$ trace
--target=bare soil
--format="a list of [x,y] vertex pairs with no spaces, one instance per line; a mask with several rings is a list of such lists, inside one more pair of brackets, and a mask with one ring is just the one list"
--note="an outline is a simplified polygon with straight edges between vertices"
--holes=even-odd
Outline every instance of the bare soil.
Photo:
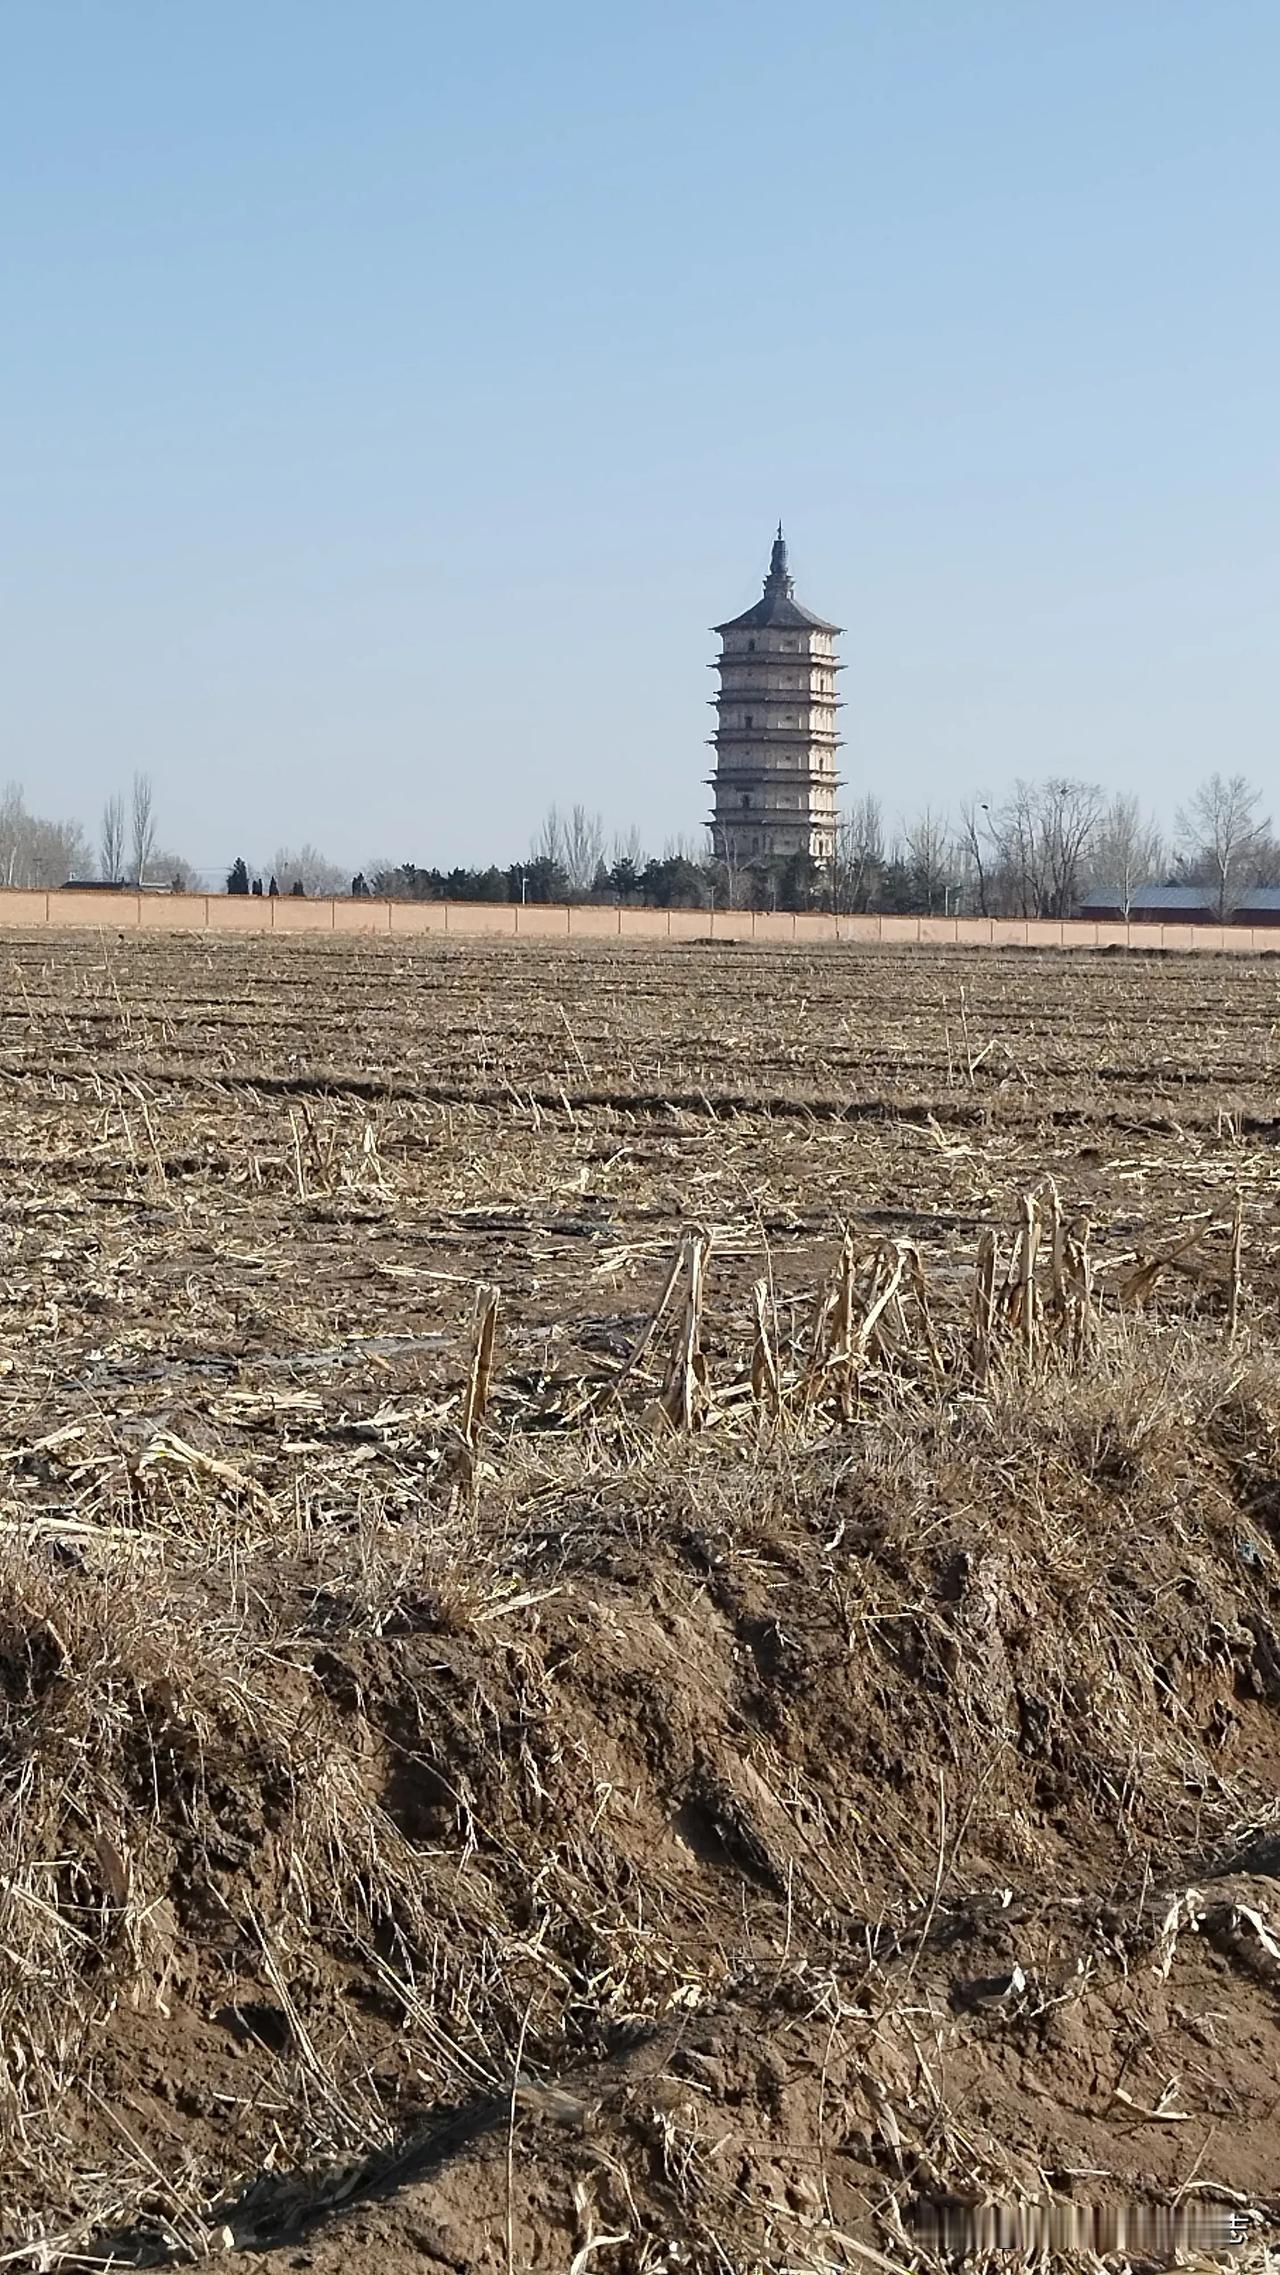
[[[8,2263],[151,2262],[233,2247],[254,2267],[618,2270],[919,2263],[918,2201],[1241,2206],[1260,2253],[1280,2216],[1280,1414],[1276,1044],[1280,962],[1190,957],[83,938],[1,945],[0,1620],[0,2106]],[[688,1228],[707,1235],[705,1300],[647,1326]],[[985,1362],[973,1329],[984,1239],[1000,1262],[998,1322]],[[476,1392],[476,1289],[501,1290],[492,1385]],[[1048,1230],[1019,1312],[1016,1244],[1031,1194]],[[1089,1264],[1069,1317],[1061,1263],[1072,1239]]]

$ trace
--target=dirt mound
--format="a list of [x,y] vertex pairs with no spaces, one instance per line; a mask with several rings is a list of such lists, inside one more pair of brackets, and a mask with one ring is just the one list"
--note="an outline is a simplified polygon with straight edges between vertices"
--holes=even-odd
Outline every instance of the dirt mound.
[[[269,1528],[230,1460],[133,1470],[116,1522],[11,1533],[0,1572],[4,2128],[10,2177],[4,2246],[149,2258],[229,2243],[324,2268],[376,2244],[381,2264],[654,2268],[889,2249],[917,2199],[1044,2196],[1110,2206],[1234,2192],[1264,2208],[1274,2188],[1274,2079],[1280,2067],[1280,1836],[1272,1836],[1280,1771],[1280,1380],[1274,1366],[1172,1339],[1155,1364],[1122,1337],[1086,1373],[997,1380],[979,1398],[884,1386],[845,1424],[761,1435],[758,1424],[678,1441],[609,1427],[492,1440],[480,1461],[426,1467],[393,1522],[358,1502]],[[73,1452],[82,1479],[100,1454],[82,1432]],[[50,1494],[68,1479],[49,1448]]]

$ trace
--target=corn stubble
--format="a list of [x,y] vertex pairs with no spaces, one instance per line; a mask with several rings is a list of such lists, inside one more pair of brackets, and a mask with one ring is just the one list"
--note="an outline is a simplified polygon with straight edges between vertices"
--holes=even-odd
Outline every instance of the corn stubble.
[[[0,2144],[6,2176],[0,2264],[40,2266],[199,2257],[304,2232],[321,2255],[353,2204],[394,2256],[394,2205],[426,2190],[456,2263],[612,2269],[919,2264],[947,2244],[911,2204],[943,2204],[983,2250],[1018,2232],[1134,2258],[1125,2236],[1219,2237],[1224,2204],[1251,2238],[1265,2225],[1277,1954],[1280,1432],[1267,1171],[1232,1119],[1187,1141],[1180,1187],[1155,1141],[1123,1130],[1110,1188],[1058,1157],[1026,1076],[1040,1048],[994,958],[965,977],[960,1067],[947,1045],[954,965],[910,961],[913,1011],[883,1011],[891,958],[874,964],[866,1048],[900,1068],[856,1143],[807,1096],[815,1054],[792,1053],[785,1101],[725,1107],[698,1019],[731,1027],[740,1087],[779,1093],[777,1032],[725,978],[712,1014],[664,983],[665,1029],[629,1008],[651,965],[589,958],[407,959],[404,1004],[447,984],[470,1024],[468,1071],[451,1099],[409,1096],[426,1047],[407,1007],[364,1091],[284,1088],[328,1025],[324,991],[361,993],[362,1036],[400,982],[369,950],[242,948],[247,1043],[210,950],[165,942],[22,973],[32,1030],[5,1038],[29,1171],[17,1173],[0,1564]],[[1040,1018],[1138,1002],[1126,976],[1060,964],[1041,980]],[[863,965],[811,958],[767,967],[811,1006]],[[130,1323],[115,1342],[58,1276],[64,1264]],[[163,1333],[141,1310],[139,1256],[156,1290],[174,1265]],[[909,1158],[921,1205],[884,1207]],[[216,1025],[192,1068],[191,1004]],[[121,1194],[137,1253],[108,1231]]]

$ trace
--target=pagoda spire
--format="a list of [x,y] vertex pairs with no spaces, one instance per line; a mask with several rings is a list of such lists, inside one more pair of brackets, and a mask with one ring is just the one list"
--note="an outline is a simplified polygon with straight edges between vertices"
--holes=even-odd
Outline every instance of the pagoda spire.
[[779,521],[771,552],[769,574],[765,584],[765,593],[780,592],[790,597],[794,589],[793,581],[788,572],[787,550],[781,521]]

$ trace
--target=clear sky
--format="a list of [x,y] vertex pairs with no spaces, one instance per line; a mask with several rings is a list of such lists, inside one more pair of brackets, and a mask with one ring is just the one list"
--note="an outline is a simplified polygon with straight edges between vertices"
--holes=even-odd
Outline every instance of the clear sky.
[[4,743],[0,764],[40,810],[97,820],[104,797],[140,766],[155,778],[162,840],[210,871],[307,836],[341,861],[518,859],[549,802],[582,800],[657,847],[704,816],[712,624],[755,598],[781,513],[801,600],[844,625],[848,793],[880,788],[890,814],[1025,774],[1072,770],[1171,806],[1210,768],[1244,769],[1273,796],[1280,690],[1280,3],[1255,0],[465,0],[0,0],[0,409],[7,529],[0,610]]

